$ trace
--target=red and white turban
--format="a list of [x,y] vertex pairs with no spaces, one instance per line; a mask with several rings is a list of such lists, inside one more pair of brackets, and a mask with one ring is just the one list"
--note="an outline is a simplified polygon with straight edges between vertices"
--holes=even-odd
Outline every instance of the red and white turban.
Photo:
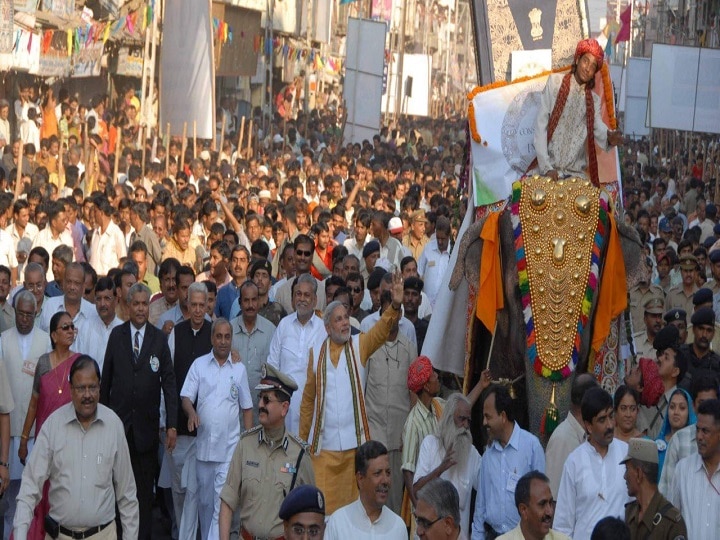
[[597,61],[598,69],[602,66],[604,59],[604,52],[597,40],[591,38],[580,41],[577,46],[574,57],[574,61],[576,64],[584,54],[589,53],[593,55]]
[[429,380],[433,372],[433,367],[429,358],[425,356],[419,356],[409,367],[407,380],[408,388],[411,392],[416,393],[420,391]]

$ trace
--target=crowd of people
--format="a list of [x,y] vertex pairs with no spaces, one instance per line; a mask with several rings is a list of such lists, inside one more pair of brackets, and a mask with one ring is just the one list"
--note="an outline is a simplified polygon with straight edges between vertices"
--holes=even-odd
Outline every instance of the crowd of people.
[[[625,220],[637,229],[653,271],[629,295],[638,365],[612,397],[590,374],[574,377],[570,412],[543,447],[539,438],[516,423],[512,394],[485,370],[467,394],[434,369],[432,359],[420,355],[441,287],[467,201],[461,178],[465,162],[465,121],[402,120],[360,144],[341,145],[340,120],[333,111],[287,115],[246,139],[230,131],[218,151],[203,142],[149,139],[138,148],[133,92],[123,93],[111,108],[107,96],[95,96],[87,107],[61,89],[56,104],[51,91],[22,88],[9,125],[9,102],[0,101],[0,351],[0,474],[5,538],[128,538],[249,538],[442,538],[446,539],[639,538],[716,538],[720,526],[720,412],[715,314],[720,305],[720,230],[702,157],[692,170],[654,168],[631,142],[625,149]],[[473,409],[481,411],[489,443],[482,453],[474,446],[470,428]],[[545,159],[540,165],[558,177],[566,170]]]

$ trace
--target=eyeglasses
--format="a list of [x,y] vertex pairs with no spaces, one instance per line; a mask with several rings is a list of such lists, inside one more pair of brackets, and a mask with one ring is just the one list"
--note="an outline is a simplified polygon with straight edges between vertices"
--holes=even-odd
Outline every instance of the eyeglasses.
[[88,393],[92,395],[96,395],[100,389],[98,385],[93,385],[81,386],[73,385],[72,388],[74,391],[81,395]]
[[293,534],[299,537],[302,537],[306,535],[310,538],[316,538],[320,536],[322,532],[321,527],[314,525],[306,528],[297,524],[292,527]]
[[432,521],[425,518],[419,517],[415,514],[414,514],[417,526],[418,529],[427,530],[431,528],[434,524],[444,518],[441,516]]
[[350,290],[353,294],[358,294],[362,292],[363,292],[363,288],[359,287],[351,287]]
[[258,394],[258,402],[263,404],[266,405],[272,402],[279,403],[280,403],[280,400],[278,400],[270,399],[269,395],[265,394]]
[[16,318],[19,319],[21,318],[26,319],[32,319],[36,316],[34,312],[28,312],[22,311],[16,308],[15,312],[16,314]]
[[304,256],[308,257],[312,255],[312,251],[308,251],[300,250],[296,249],[295,252],[296,255]]
[[72,323],[67,323],[65,324],[60,326],[59,329],[63,331],[72,330],[74,331],[75,329],[75,325]]

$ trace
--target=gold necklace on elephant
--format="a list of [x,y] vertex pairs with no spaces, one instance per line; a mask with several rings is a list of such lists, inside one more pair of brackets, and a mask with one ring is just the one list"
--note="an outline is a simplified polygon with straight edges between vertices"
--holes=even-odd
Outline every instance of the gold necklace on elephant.
[[609,200],[606,192],[592,186],[588,180],[574,178],[556,181],[534,175],[515,183],[510,207],[515,241],[515,246],[526,331],[528,358],[535,372],[554,381],[563,380],[574,371],[579,359],[582,333],[586,326],[599,278],[600,259],[609,223],[607,215]]

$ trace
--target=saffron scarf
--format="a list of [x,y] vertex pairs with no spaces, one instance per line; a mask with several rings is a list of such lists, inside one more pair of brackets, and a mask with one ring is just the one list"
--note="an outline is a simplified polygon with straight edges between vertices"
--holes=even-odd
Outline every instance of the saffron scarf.
[[[370,439],[369,424],[367,419],[364,396],[362,390],[363,386],[360,375],[360,369],[358,365],[358,359],[351,339],[344,344],[343,352],[349,375],[357,441],[358,447]],[[325,415],[325,397],[327,381],[327,364],[329,357],[330,337],[322,343],[316,370],[316,392],[315,415],[309,438],[311,454],[316,455],[321,451],[321,441]]]

